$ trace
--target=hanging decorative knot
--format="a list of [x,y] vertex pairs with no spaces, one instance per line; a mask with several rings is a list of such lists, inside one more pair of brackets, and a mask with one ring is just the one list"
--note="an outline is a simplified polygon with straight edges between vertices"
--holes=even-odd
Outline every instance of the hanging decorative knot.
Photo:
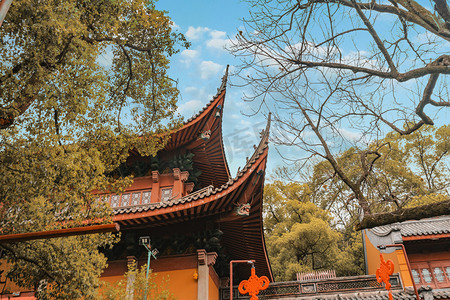
[[394,263],[389,259],[385,262],[383,256],[380,252],[380,266],[381,267],[376,270],[376,276],[377,280],[379,283],[383,282],[385,283],[385,287],[389,292],[389,299],[391,300],[393,299],[391,291],[390,292],[391,285],[389,281],[390,277],[393,273],[394,269]]
[[251,296],[250,300],[258,300],[257,296],[261,290],[266,290],[269,285],[269,279],[265,276],[258,277],[255,273],[255,269],[253,266],[251,269],[251,275],[249,279],[248,280],[244,280],[239,284],[238,289],[241,294],[245,294],[248,293],[250,297]]

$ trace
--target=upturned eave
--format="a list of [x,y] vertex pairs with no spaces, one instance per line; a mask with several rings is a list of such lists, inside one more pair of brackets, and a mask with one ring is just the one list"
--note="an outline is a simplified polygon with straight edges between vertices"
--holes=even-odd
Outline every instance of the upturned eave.
[[222,124],[228,74],[228,65],[221,82],[221,85],[213,98],[201,111],[190,118],[184,123],[182,127],[172,134],[162,152],[177,152],[180,148],[194,153],[194,163],[197,169],[202,172],[199,178],[200,186],[203,188],[211,184],[215,186],[220,186],[227,182],[231,176],[225,154],[224,149],[222,133]]

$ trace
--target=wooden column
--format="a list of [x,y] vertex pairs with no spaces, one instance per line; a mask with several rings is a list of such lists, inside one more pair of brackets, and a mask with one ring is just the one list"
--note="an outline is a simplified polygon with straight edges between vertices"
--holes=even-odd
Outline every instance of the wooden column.
[[403,249],[396,249],[395,252],[397,256],[397,260],[398,260],[400,274],[402,278],[404,287],[408,287],[413,286],[413,280],[410,275],[410,271],[403,251],[401,250]]
[[208,300],[209,290],[209,269],[207,263],[207,255],[206,250],[202,249],[198,249],[200,250],[197,250],[198,258],[198,295],[197,300]]

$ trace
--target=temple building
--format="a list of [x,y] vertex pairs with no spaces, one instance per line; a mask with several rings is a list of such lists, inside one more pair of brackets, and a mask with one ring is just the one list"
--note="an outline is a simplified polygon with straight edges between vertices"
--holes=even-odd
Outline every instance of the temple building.
[[[113,211],[113,222],[120,225],[121,239],[112,249],[100,249],[108,257],[108,265],[101,277],[102,281],[114,284],[123,279],[131,263],[136,261],[138,268],[146,263],[150,251],[139,242],[144,238],[155,255],[150,262],[156,284],[165,280],[168,289],[176,299],[220,299],[229,297],[229,289],[224,288],[230,285],[230,261],[238,260],[246,263],[234,265],[233,284],[237,285],[251,274],[250,265],[246,261],[253,260],[257,276],[267,276],[269,280],[273,279],[264,239],[262,221],[263,190],[268,149],[270,118],[265,129],[261,131],[259,144],[254,147],[254,153],[238,171],[235,177],[231,176],[225,155],[222,134],[222,118],[224,110],[228,68],[216,95],[200,112],[186,121],[181,128],[172,133],[167,144],[155,157],[145,157],[133,150],[125,163],[111,175],[118,176],[134,175],[134,183],[121,194],[93,192],[99,200],[109,203]],[[25,290],[8,283],[13,293],[1,296],[17,299],[35,299],[33,291]],[[127,291],[132,284],[128,278]]]
[[[122,235],[121,241],[110,251],[106,251],[109,266],[102,275],[102,280],[112,282],[122,278],[130,261],[135,260],[141,265],[147,262],[147,250],[139,244],[139,238],[146,235],[150,238],[152,247],[158,249],[159,253],[156,260],[152,259],[150,265],[159,278],[168,277],[171,292],[179,299],[219,299],[219,288],[229,285],[229,264],[231,260],[254,260],[257,276],[266,276],[273,282],[271,270],[265,246],[262,223],[262,210],[263,188],[267,158],[270,119],[266,128],[261,133],[259,145],[254,147],[254,153],[235,177],[231,177],[225,155],[222,137],[222,119],[226,91],[227,71],[214,98],[197,114],[185,122],[181,128],[172,134],[164,149],[160,151],[156,157],[143,157],[134,152],[119,170],[121,176],[135,174],[134,183],[122,194],[99,194],[99,199],[108,202],[114,211],[114,222],[120,224]],[[236,265],[234,277],[234,285],[250,277],[250,265]]]

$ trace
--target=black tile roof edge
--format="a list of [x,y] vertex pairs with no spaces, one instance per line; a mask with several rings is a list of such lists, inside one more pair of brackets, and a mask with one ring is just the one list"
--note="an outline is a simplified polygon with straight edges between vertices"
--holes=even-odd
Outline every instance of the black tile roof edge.
[[[409,225],[417,224],[419,226],[426,226],[430,224],[441,222],[446,222],[446,221],[450,222],[450,215],[444,215],[438,217],[421,219],[419,220],[412,220],[385,225],[377,227],[371,229],[372,233],[378,236],[386,236],[394,230],[399,230],[403,236],[428,235],[446,233],[450,233],[450,228],[441,228],[434,230],[430,233],[430,230],[424,228],[422,232],[410,233],[405,233],[401,230]],[[404,231],[407,229],[402,230]]]

